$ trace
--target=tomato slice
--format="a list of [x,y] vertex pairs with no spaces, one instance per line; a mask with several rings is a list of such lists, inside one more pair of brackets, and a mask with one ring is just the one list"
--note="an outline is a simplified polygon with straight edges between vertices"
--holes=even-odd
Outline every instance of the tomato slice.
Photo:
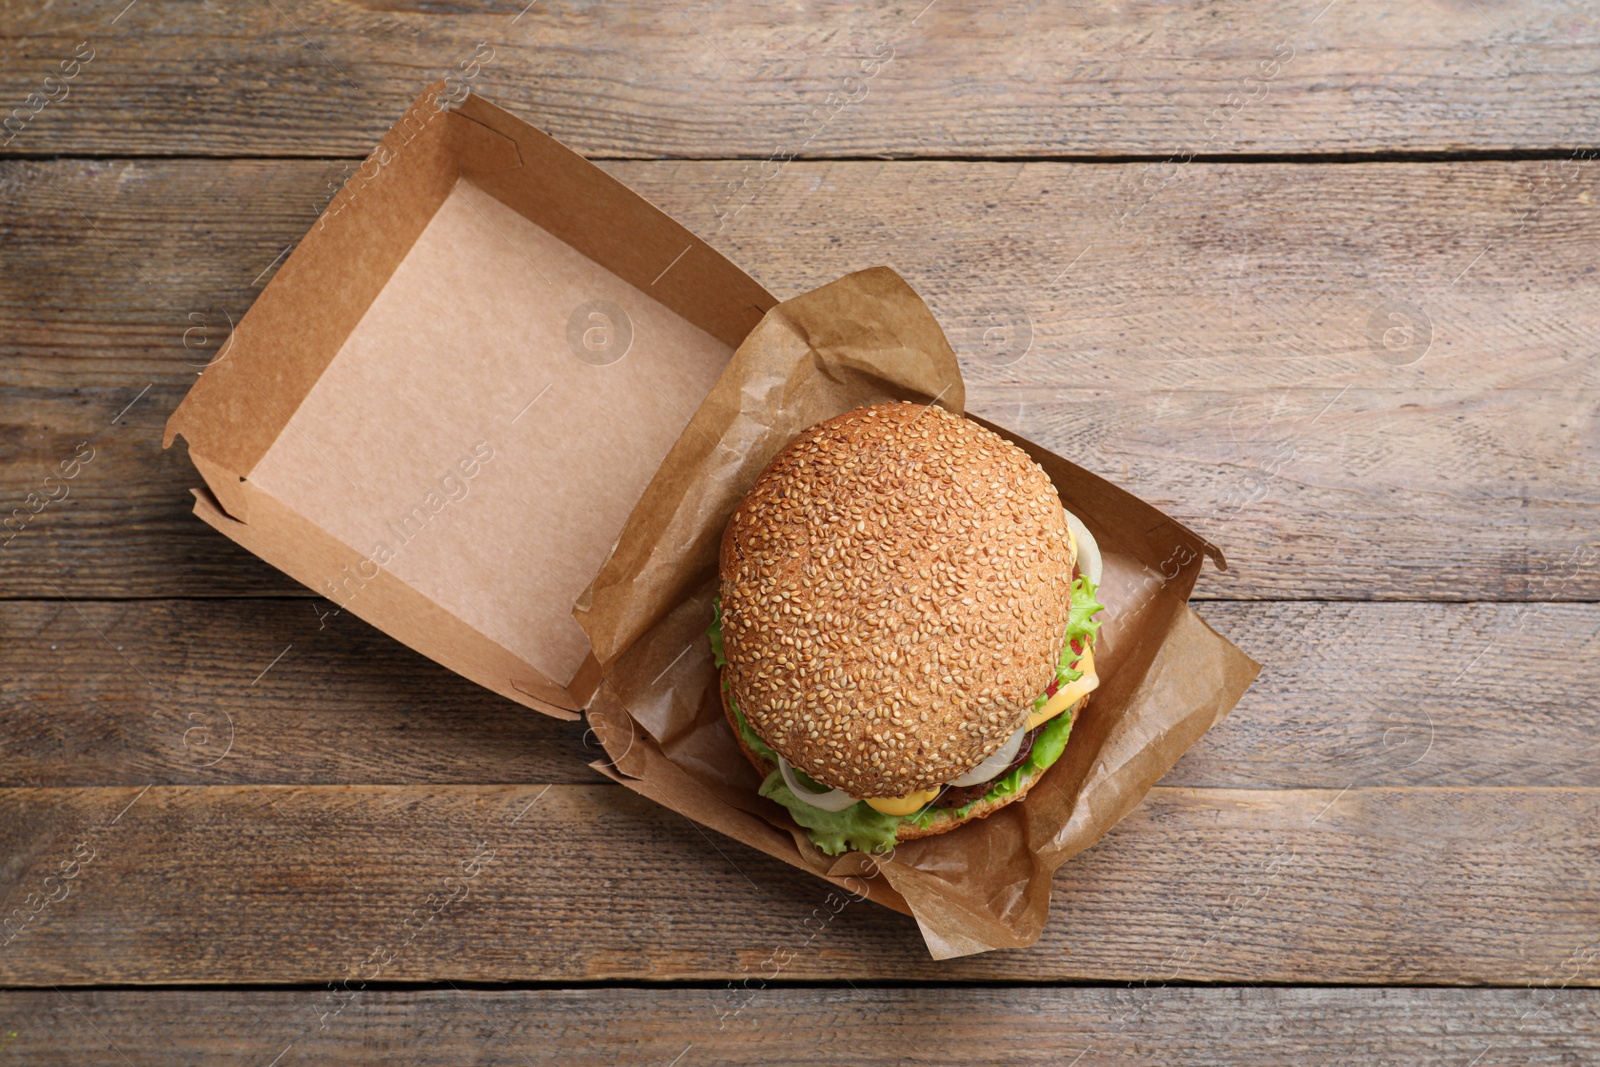
[[[1071,650],[1076,654],[1071,665],[1075,670],[1084,650],[1082,637],[1072,638],[1069,643]],[[1059,678],[1053,678],[1047,687],[1045,694],[1047,698],[1055,695],[1060,687]]]

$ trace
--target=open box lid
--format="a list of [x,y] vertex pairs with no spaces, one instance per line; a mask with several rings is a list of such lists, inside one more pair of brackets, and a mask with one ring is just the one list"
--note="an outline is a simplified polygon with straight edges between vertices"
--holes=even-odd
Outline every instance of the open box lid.
[[439,84],[429,87],[347,183],[275,276],[166,425],[165,444],[182,434],[208,490],[196,490],[196,514],[259,557],[423,654],[512,700],[554,715],[572,718],[594,692],[601,672],[571,611],[609,553],[639,497],[737,347],[776,299],[719,253],[612,177],[535,128],[475,95],[452,111],[439,109]]

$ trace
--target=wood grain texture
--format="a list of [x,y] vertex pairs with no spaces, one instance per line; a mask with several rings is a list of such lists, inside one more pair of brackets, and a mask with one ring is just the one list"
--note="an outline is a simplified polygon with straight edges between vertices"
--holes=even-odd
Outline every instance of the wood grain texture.
[[[934,963],[910,919],[828,894],[826,886],[614,786],[499,787],[191,787],[0,790],[0,874],[17,934],[0,954],[0,984],[474,980],[742,979],[764,973],[776,951],[790,979],[828,978],[1482,984],[1540,983],[1559,973],[1572,985],[1598,985],[1594,821],[1600,817],[1600,789],[1201,790],[1158,788],[1098,846],[1061,868],[1052,920],[1035,947]],[[72,881],[47,882],[78,854]]]
[[[797,295],[850,271],[886,263],[900,271],[933,306],[978,388],[1270,391],[1363,389],[1485,401],[1482,389],[1597,388],[1595,299],[1600,282],[1589,252],[1600,226],[1600,166],[1563,161],[1307,166],[1284,164],[1097,165],[1062,163],[796,162],[737,194],[746,209],[719,224],[720,202],[743,168],[736,162],[609,162],[605,168],[711,242],[781,298]],[[13,365],[12,385],[188,385],[222,341],[349,171],[347,161],[115,160],[0,161],[1,236],[26,269],[0,275],[0,351]],[[1416,318],[1410,346],[1380,315],[1392,307]]]
[[[310,591],[209,528],[193,515],[192,489],[203,484],[181,447],[163,451],[160,440],[166,418],[182,399],[184,387],[144,387],[149,380],[130,386],[0,389],[0,434],[7,445],[0,453],[0,595],[80,598],[106,595],[109,586],[117,596],[148,596],[172,587],[190,596],[231,596],[271,593],[310,596]],[[63,479],[61,464],[81,454],[90,456],[71,480]]]
[[1098,1065],[1222,1063],[1244,1067],[1292,1062],[1386,1065],[1426,1063],[1558,1067],[1600,1058],[1600,992],[1555,986],[1530,990],[1259,988],[836,988],[496,990],[363,991],[322,1027],[325,991],[20,991],[0,994],[0,1023],[10,1035],[4,1051],[18,1062],[57,1064],[265,1063],[283,1051],[287,1063],[325,1062],[359,1066],[404,1062],[424,1067],[464,1064],[616,1064],[749,1065],[1064,1064],[1079,1056]]
[[21,105],[83,40],[97,50],[59,99],[34,116],[6,150],[44,153],[364,154],[426,82],[451,76],[515,108],[588,154],[640,157],[899,156],[1004,156],[1558,148],[1597,145],[1600,21],[1581,3],[1405,6],[1225,0],[1200,7],[1154,3],[990,4],[973,1],[724,5],[703,0],[674,4],[536,5],[507,0],[490,5],[416,0],[307,0],[291,5],[212,5],[146,0],[124,14],[107,5],[55,4],[12,16],[0,46],[3,98]]
[[[256,5],[60,0],[0,17],[0,448],[0,982],[3,1062],[740,1062],[1362,1063],[1565,1064],[1600,1060],[1600,747],[1587,723],[1600,672],[1600,277],[1592,254],[1600,234],[1600,16],[1573,0],[1409,5],[905,2],[532,4],[519,0],[296,0]],[[596,779],[583,729],[511,708],[298,587],[191,518],[184,451],[158,449],[161,424],[343,180],[425,82],[447,77],[505,104],[592,157],[788,297],[861,267],[891,263],[927,298],[961,356],[972,408],[1133,489],[1225,547],[1234,569],[1201,578],[1206,619],[1267,666],[1246,698],[1103,843],[1060,870],[1053,919],[1036,947],[933,964],[907,918],[828,895],[826,886]],[[301,989],[172,989],[252,981]],[[45,77],[92,48],[64,86]]]
[[560,721],[514,704],[460,677],[323,600],[73,602],[0,602],[0,751],[6,752],[0,783],[25,785],[107,785],[161,783],[440,783],[605,782],[586,765],[604,753],[583,722]]
[[[605,780],[586,764],[602,754],[584,725],[533,714],[491,695],[320,600],[74,602],[0,602],[0,785],[66,787],[160,784],[432,784],[583,783]],[[1600,740],[1586,714],[1600,685],[1600,604],[1213,602],[1202,608],[1208,622],[1262,664],[1265,670],[1234,711],[1201,740],[1163,780],[1169,786],[1208,788],[1335,788],[1346,786],[1600,786]]]
[[[962,355],[973,408],[1126,485],[1224,546],[1235,569],[1203,578],[1197,596],[1573,600],[1600,598],[1595,512],[1600,503],[1599,278],[1589,252],[1599,231],[1594,169],[1546,162],[1360,166],[1188,165],[1152,188],[1134,167],[1060,164],[794,163],[751,191],[752,204],[718,232],[713,210],[735,163],[611,163],[616,175],[703,233],[780,295],[792,295],[854,269],[888,261],[927,296]],[[12,206],[3,236],[33,268],[0,276],[0,350],[14,376],[0,403],[9,440],[0,486],[13,508],[76,442],[103,432],[124,404],[153,386],[106,440],[105,463],[86,473],[70,523],[50,511],[5,550],[8,595],[54,597],[51,581],[78,597],[293,594],[297,588],[188,517],[187,488],[198,482],[181,456],[155,447],[160,424],[326,197],[329,163],[122,160],[0,163],[0,186]]]

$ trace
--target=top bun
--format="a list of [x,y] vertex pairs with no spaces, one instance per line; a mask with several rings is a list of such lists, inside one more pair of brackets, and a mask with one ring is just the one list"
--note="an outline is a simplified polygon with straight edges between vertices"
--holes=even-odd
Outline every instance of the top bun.
[[720,568],[725,674],[730,694],[752,729],[810,777],[857,797],[897,797],[957,778],[998,749],[1019,726],[1054,676],[1070,612],[1073,560],[1063,506],[1048,476],[1022,450],[967,419],[934,406],[894,403],[855,410],[807,429],[773,459],[735,511],[722,541]]

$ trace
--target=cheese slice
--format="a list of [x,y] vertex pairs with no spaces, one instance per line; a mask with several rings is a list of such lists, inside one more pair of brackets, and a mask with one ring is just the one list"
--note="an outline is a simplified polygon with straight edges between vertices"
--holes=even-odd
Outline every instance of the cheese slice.
[[865,798],[865,802],[876,811],[891,815],[910,815],[919,810],[939,795],[940,789],[913,792],[903,797],[893,798]]
[[1093,660],[1092,647],[1086,647],[1084,652],[1075,664],[1075,668],[1083,672],[1082,677],[1058,690],[1040,710],[1031,714],[1026,725],[1026,729],[1032,729],[1061,713],[1097,687],[1099,683]]

